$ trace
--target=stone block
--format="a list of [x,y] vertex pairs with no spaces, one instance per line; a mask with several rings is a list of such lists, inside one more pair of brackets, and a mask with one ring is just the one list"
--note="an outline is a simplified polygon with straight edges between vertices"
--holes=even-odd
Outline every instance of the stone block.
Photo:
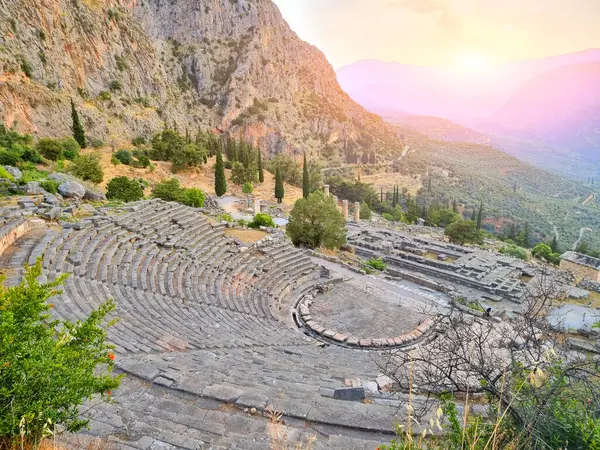
[[380,391],[387,392],[391,391],[393,383],[391,379],[387,376],[385,375],[381,375],[376,378],[376,382]]
[[362,387],[352,387],[348,388],[343,388],[334,390],[333,397],[335,399],[347,401],[361,401],[365,399],[365,389]]
[[239,389],[233,387],[217,384],[213,384],[215,385],[208,386],[202,391],[202,395],[206,397],[212,398],[228,403],[235,403],[243,393],[243,391]]

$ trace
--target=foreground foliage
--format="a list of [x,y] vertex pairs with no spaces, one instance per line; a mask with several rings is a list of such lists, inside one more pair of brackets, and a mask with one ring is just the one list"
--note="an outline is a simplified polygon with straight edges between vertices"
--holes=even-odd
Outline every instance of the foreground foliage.
[[287,232],[295,246],[306,246],[312,248],[323,246],[330,249],[338,249],[346,243],[346,222],[343,215],[338,209],[332,197],[325,198],[321,191],[314,191],[305,200],[304,198],[297,200],[291,213],[287,227]]
[[[0,288],[0,448],[19,448],[23,445],[36,447],[42,438],[55,432],[55,425],[63,426],[69,431],[76,431],[86,426],[88,421],[79,418],[79,406],[85,401],[97,396],[105,400],[110,398],[111,391],[119,386],[120,378],[111,375],[114,363],[113,347],[105,342],[106,332],[102,327],[108,314],[115,309],[114,302],[107,302],[82,322],[50,321],[48,312],[54,306],[47,300],[60,292],[56,289],[67,279],[65,274],[52,283],[40,284],[37,280],[41,273],[41,262],[37,261],[36,265],[28,268],[20,285],[10,288]],[[111,326],[115,321],[110,321],[106,326]]]

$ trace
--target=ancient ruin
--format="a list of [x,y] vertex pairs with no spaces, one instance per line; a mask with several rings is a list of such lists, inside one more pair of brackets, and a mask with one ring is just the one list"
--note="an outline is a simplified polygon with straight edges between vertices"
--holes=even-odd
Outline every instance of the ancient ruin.
[[[298,443],[317,433],[320,441],[333,448],[372,448],[392,437],[395,420],[403,421],[405,394],[392,391],[392,381],[373,362],[387,349],[424,349],[439,335],[428,311],[472,301],[493,305],[493,316],[498,322],[518,304],[540,271],[530,264],[489,251],[447,244],[438,238],[356,222],[348,222],[348,247],[360,261],[375,257],[387,262],[386,276],[374,276],[341,259],[294,248],[280,230],[271,230],[255,243],[245,243],[225,233],[228,224],[220,222],[209,211],[158,200],[146,200],[115,208],[88,208],[88,216],[78,221],[40,221],[32,208],[10,207],[1,208],[0,263],[11,285],[19,282],[24,266],[43,258],[43,281],[53,280],[61,273],[71,273],[61,294],[54,298],[53,316],[58,319],[80,320],[108,299],[116,300],[118,323],[108,331],[108,339],[117,346],[116,366],[127,376],[113,403],[90,411],[91,435],[110,439],[119,448],[228,448],[252,442],[252,448],[268,448],[273,438],[270,415],[282,413],[287,425],[281,425]],[[356,219],[360,205],[353,205]],[[347,215],[348,201],[341,203]],[[483,313],[469,310],[475,318]]]

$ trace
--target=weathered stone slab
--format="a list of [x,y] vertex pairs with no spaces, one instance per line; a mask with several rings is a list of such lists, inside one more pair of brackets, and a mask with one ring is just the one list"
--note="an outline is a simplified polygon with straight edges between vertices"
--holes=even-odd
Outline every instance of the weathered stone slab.
[[213,384],[215,385],[208,386],[203,390],[202,395],[206,397],[213,398],[228,403],[235,403],[243,393],[243,391],[239,389],[233,387],[217,384]]
[[347,401],[361,401],[365,399],[365,389],[362,387],[352,387],[348,388],[343,388],[334,390],[333,397],[335,399]]

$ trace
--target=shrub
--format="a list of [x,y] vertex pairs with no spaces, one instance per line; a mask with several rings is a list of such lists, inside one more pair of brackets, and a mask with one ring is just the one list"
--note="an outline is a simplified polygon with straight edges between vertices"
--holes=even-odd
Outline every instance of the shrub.
[[528,255],[527,250],[523,248],[513,244],[509,244],[502,247],[499,251],[502,254],[514,257],[523,260],[528,260]]
[[71,161],[75,159],[79,155],[80,147],[79,143],[72,137],[67,137],[60,140],[60,143],[62,147],[63,152],[62,154],[64,158]]
[[452,243],[463,245],[468,243],[483,244],[483,236],[480,230],[477,230],[475,222],[463,220],[459,220],[452,223],[446,227],[445,234]]
[[228,213],[224,213],[217,216],[217,218],[218,221],[224,221],[229,223],[233,223],[234,221],[233,217]]
[[36,150],[32,148],[28,148],[22,153],[21,158],[23,161],[30,162],[34,164],[39,164],[43,163],[43,159],[40,153]]
[[346,220],[335,204],[332,197],[325,198],[321,191],[315,191],[306,198],[297,200],[290,215],[289,223],[286,228],[288,234],[295,246],[307,246],[311,248],[315,248],[321,246],[331,249],[341,248],[346,242]]
[[152,192],[152,197],[159,198],[165,201],[174,201],[178,202],[183,203],[183,188],[181,188],[179,180],[176,178],[171,178],[173,179],[163,181],[155,185],[155,186]]
[[269,215],[264,213],[260,213],[255,215],[253,221],[248,224],[248,227],[256,229],[260,228],[261,226],[266,227],[274,228],[275,224],[272,217]]
[[40,182],[40,185],[43,189],[52,194],[57,194],[58,192],[58,188],[61,183],[60,181],[54,180],[45,180]]
[[138,136],[131,140],[132,145],[137,146],[143,145],[146,144],[146,138],[142,136]]
[[363,220],[371,220],[372,216],[372,214],[371,210],[366,202],[362,202],[360,206],[360,219]]
[[3,149],[0,149],[0,165],[6,165],[15,166],[18,164],[19,160],[19,155],[15,152]]
[[0,166],[0,178],[2,178],[7,179],[12,181],[14,179],[13,177],[4,167]]
[[47,138],[43,138],[38,141],[37,146],[37,150],[46,158],[50,160],[55,161],[62,159],[63,153],[63,147],[60,141],[53,139]]
[[95,155],[81,155],[76,157],[70,170],[72,174],[81,179],[95,183],[100,183],[103,179],[104,174],[100,164],[99,156]]
[[384,261],[383,258],[372,258],[367,261],[366,262],[365,264],[370,267],[377,270],[382,271],[386,269],[387,265]]
[[142,199],[144,195],[142,187],[138,181],[134,179],[130,179],[125,176],[122,176],[111,179],[107,186],[107,199],[112,200],[120,200],[126,202],[136,201]]
[[105,303],[83,320],[75,322],[50,320],[49,310],[54,306],[47,301],[59,292],[57,288],[65,281],[66,275],[61,276],[51,283],[41,284],[37,281],[42,271],[41,260],[32,267],[26,268],[25,274],[19,286],[8,288],[0,287],[0,392],[0,428],[0,448],[36,448],[46,433],[54,429],[55,425],[75,433],[89,423],[79,417],[79,405],[96,397],[106,400],[110,398],[111,391],[119,386],[121,377],[111,376],[114,365],[113,346],[106,344],[106,332],[102,327],[108,314],[116,308],[112,301]]
[[199,208],[204,206],[205,200],[205,195],[200,189],[194,188],[185,189],[185,199],[183,203],[188,206],[197,207]]
[[104,147],[104,143],[101,139],[95,138],[89,138],[88,141],[89,145],[93,148],[99,148]]
[[127,150],[123,149],[118,151],[112,155],[123,164],[127,165],[131,165],[132,163],[132,153]]

